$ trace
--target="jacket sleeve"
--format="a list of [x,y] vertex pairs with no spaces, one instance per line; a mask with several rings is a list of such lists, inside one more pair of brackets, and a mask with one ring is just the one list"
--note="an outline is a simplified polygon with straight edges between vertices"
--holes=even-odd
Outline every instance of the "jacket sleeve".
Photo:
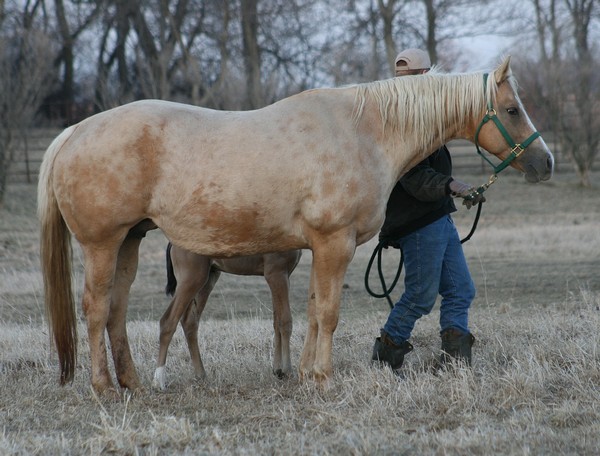
[[448,185],[454,179],[450,176],[438,172],[431,167],[428,160],[424,160],[409,171],[400,179],[400,183],[406,192],[418,200],[426,202],[435,201],[442,199],[450,193]]

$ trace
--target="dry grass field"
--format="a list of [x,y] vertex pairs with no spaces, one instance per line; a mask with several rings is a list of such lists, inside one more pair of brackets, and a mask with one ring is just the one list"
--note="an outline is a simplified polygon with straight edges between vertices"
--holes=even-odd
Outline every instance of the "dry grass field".
[[[148,389],[119,403],[95,396],[89,385],[89,357],[83,320],[80,326],[79,364],[73,385],[58,386],[58,364],[45,326],[38,257],[34,185],[12,184],[0,214],[0,454],[125,454],[130,455],[187,454],[427,454],[600,455],[600,273],[600,188],[580,189],[573,175],[565,171],[543,185],[527,185],[513,170],[505,172],[489,191],[478,230],[464,247],[478,291],[470,319],[476,340],[473,369],[436,373],[430,369],[439,350],[438,309],[418,323],[412,342],[416,350],[407,357],[402,379],[369,364],[372,343],[389,310],[386,301],[369,298],[362,280],[375,240],[359,248],[348,272],[338,328],[334,340],[334,377],[331,388],[324,392],[294,376],[281,381],[270,373],[271,309],[268,288],[262,278],[222,276],[205,311],[199,338],[209,379],[200,385],[194,381],[181,329],[175,335],[168,361],[170,387],[163,393],[150,387],[158,345],[158,319],[170,301],[164,294],[164,236],[152,232],[142,244],[140,268],[133,288],[128,316],[130,340],[140,376]],[[306,326],[305,305],[311,254],[307,250],[292,277],[292,302],[294,319],[293,364],[297,366]],[[467,234],[476,211],[461,209],[454,217],[461,233]],[[386,276],[393,277],[397,263],[397,252],[385,251]],[[75,290],[81,294],[81,264],[75,247]],[[479,174],[458,177],[479,184],[488,178]]]

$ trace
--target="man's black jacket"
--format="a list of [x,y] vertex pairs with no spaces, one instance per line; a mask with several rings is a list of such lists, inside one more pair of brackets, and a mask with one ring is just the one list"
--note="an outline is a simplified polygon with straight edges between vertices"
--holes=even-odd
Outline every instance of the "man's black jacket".
[[446,146],[442,147],[407,172],[398,182],[392,191],[386,207],[386,217],[379,236],[379,240],[393,245],[395,240],[429,224],[448,214],[457,211],[450,193],[449,184],[452,180],[452,164],[450,154]]

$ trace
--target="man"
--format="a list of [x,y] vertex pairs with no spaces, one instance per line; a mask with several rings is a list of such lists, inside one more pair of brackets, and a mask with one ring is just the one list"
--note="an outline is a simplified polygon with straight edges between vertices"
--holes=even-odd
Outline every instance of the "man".
[[[455,358],[471,365],[471,348],[475,340],[468,328],[468,311],[475,294],[475,289],[464,255],[458,233],[450,215],[456,208],[452,197],[465,197],[473,192],[473,187],[451,177],[452,167],[450,155],[445,145],[405,174],[394,187],[387,204],[385,221],[380,232],[380,241],[387,245],[402,249],[405,269],[405,291],[393,308],[373,348],[372,360],[388,365],[396,372],[402,365],[405,355],[414,349],[408,340],[417,320],[431,311],[435,303],[438,293],[442,296],[440,311],[441,344],[442,354],[439,362],[443,364]],[[418,49],[406,49],[396,57],[396,76],[418,75],[426,73],[432,67],[427,53]],[[480,194],[473,200],[463,200],[469,208],[484,198]]]

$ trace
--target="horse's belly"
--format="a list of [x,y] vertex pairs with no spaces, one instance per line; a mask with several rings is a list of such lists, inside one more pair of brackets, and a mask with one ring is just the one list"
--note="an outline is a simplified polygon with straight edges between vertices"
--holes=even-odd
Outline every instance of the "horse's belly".
[[225,257],[304,248],[306,244],[299,223],[284,209],[278,211],[273,208],[266,210],[255,205],[244,206],[240,205],[226,205],[221,202],[210,204],[198,204],[192,207],[184,206],[175,214],[163,213],[152,219],[173,243],[193,252],[216,257]]
[[307,248],[308,246],[304,239],[291,235],[265,236],[265,232],[247,232],[241,237],[238,232],[233,232],[227,228],[220,230],[186,231],[177,226],[177,229],[162,230],[171,242],[187,250],[200,254],[217,258],[224,257],[234,257],[252,255],[262,253],[287,251],[287,250]]

